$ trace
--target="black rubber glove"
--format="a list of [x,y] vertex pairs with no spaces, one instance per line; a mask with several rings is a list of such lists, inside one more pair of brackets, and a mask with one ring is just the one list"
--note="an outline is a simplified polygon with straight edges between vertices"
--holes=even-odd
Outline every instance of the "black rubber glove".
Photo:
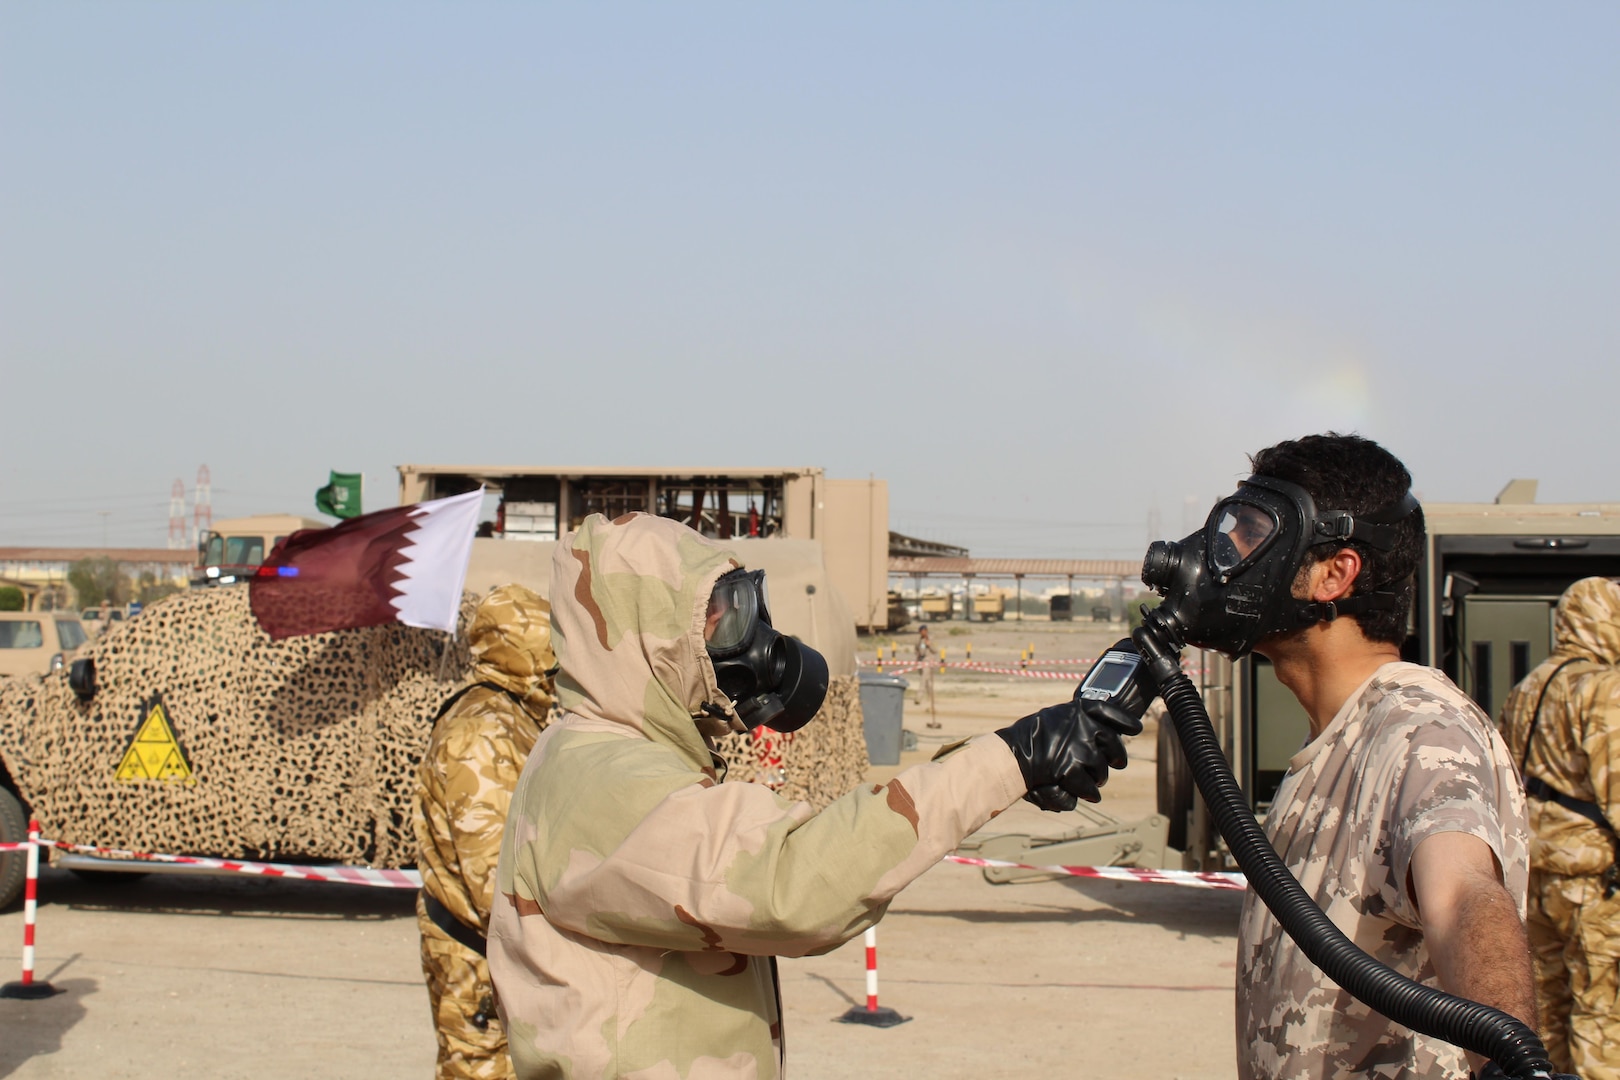
[[1123,769],[1128,761],[1121,736],[1140,734],[1142,722],[1121,709],[1104,702],[1075,700],[1043,709],[995,732],[1011,747],[1027,788],[1026,800],[1046,811],[1065,811],[1074,809],[1079,799],[1094,803],[1100,801],[1100,787],[1106,783],[1109,768]]

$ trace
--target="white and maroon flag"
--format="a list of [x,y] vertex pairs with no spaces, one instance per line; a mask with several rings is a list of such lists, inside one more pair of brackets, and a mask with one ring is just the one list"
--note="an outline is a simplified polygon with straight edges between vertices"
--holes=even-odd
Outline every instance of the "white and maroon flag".
[[258,623],[273,639],[398,622],[411,626],[454,631],[482,498],[482,489],[465,494],[364,514],[327,529],[298,530],[275,547],[251,580],[251,609]]

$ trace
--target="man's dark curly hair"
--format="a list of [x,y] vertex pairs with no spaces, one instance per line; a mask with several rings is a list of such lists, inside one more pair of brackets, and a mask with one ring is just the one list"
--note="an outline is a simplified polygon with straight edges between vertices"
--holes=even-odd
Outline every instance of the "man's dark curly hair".
[[[1280,443],[1250,456],[1253,473],[1298,484],[1312,495],[1318,510],[1345,510],[1358,516],[1396,505],[1412,486],[1409,472],[1399,460],[1372,440],[1330,432]],[[1362,557],[1362,569],[1353,586],[1354,596],[1381,589],[1395,593],[1398,600],[1395,610],[1377,610],[1354,615],[1367,639],[1399,645],[1404,642],[1416,588],[1415,574],[1424,549],[1426,528],[1421,508],[1399,524],[1395,546],[1386,553],[1356,542],[1312,547],[1308,557],[1312,563],[1323,561],[1345,547],[1353,547]]]

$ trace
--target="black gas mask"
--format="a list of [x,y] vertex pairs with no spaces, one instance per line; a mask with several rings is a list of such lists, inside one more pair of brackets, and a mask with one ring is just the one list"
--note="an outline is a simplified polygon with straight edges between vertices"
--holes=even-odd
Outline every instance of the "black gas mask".
[[1310,494],[1296,484],[1256,474],[1240,484],[1236,492],[1216,505],[1202,530],[1178,542],[1154,541],[1143,563],[1142,581],[1165,599],[1150,617],[1178,641],[1217,650],[1235,659],[1247,654],[1266,635],[1300,629],[1340,616],[1396,608],[1400,600],[1390,581],[1337,602],[1313,602],[1294,598],[1291,588],[1312,547],[1353,541],[1384,552],[1394,548],[1399,524],[1419,508],[1410,492],[1394,504],[1360,516],[1341,510],[1318,510]]
[[827,664],[821,654],[794,638],[781,635],[771,625],[764,571],[730,570],[718,580],[710,597],[706,629],[706,648],[714,667],[718,686],[734,702],[739,719],[749,727],[763,725],[784,733],[798,730],[812,719],[825,699],[829,680]]

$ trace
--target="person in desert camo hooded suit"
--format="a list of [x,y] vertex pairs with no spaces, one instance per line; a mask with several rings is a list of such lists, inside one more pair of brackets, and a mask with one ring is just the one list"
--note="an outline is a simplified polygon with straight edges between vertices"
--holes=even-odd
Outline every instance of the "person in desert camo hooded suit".
[[[734,661],[712,655],[722,634],[728,643],[774,641],[760,575],[743,572],[732,554],[673,520],[633,513],[611,522],[594,515],[555,548],[551,595],[561,717],[540,736],[518,783],[502,848],[490,928],[490,962],[519,1077],[778,1077],[783,1069],[780,993],[774,958],[828,951],[879,921],[896,892],[935,864],[967,835],[1032,788],[1038,806],[1070,809],[1077,797],[1095,801],[1109,769],[1126,763],[1119,733],[1140,730],[1136,718],[1071,702],[1035,713],[993,735],[975,736],[883,784],[862,786],[817,813],[753,783],[721,783],[726,765],[712,750],[714,737],[752,725],[758,686],[737,690]],[[755,589],[756,624],[739,636],[727,629],[750,583]],[[805,714],[805,701],[788,700],[787,711]],[[783,637],[787,652],[804,647]]]

